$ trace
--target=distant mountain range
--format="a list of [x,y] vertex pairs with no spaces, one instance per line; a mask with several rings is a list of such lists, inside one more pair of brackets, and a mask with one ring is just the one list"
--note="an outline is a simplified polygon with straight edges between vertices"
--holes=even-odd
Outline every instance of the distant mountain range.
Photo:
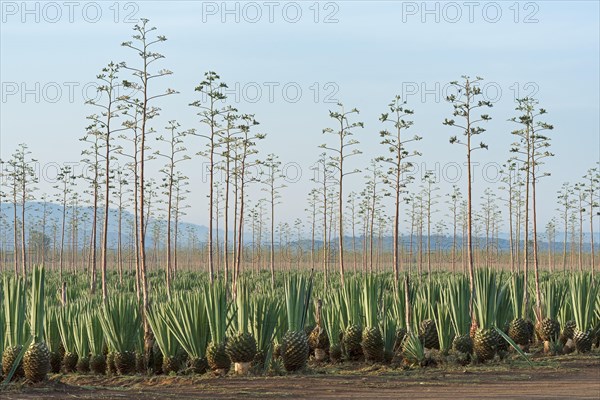
[[[185,247],[190,233],[193,233],[198,242],[205,242],[208,232],[207,226],[185,222],[179,222],[179,228],[180,236],[179,243]],[[79,236],[80,243],[89,238],[93,213],[92,206],[78,206],[75,210],[80,221]],[[47,217],[46,230],[46,235],[52,237],[55,224],[60,233],[62,218],[63,206],[48,202],[46,206]],[[0,231],[4,233],[10,243],[12,239],[13,207],[11,203],[3,203],[0,207]],[[43,202],[29,202],[26,209],[27,224],[37,231],[41,231],[41,220],[43,216]],[[115,248],[118,241],[118,209],[110,208],[110,214],[108,232],[109,247]],[[164,237],[166,230],[166,220],[151,218],[147,230],[147,246],[153,247],[153,230],[160,225],[161,229],[161,242],[164,242]],[[133,214],[125,209],[122,215],[122,243],[128,243],[131,239]],[[444,249],[450,251],[453,245],[452,236],[431,235],[431,249]],[[510,249],[509,233],[500,233],[498,239],[488,244],[492,248],[498,247],[502,252]],[[295,240],[290,240],[289,246],[296,246],[308,251],[311,246],[311,241],[305,238],[299,241]],[[564,233],[556,232],[556,240],[552,245],[556,251],[562,250]],[[381,243],[385,251],[391,251],[393,243],[393,238],[389,236],[384,236]],[[544,235],[539,235],[539,251],[545,251],[549,248]],[[485,247],[486,238],[482,237],[476,237],[473,242],[480,248]],[[584,250],[589,251],[590,234],[584,232]],[[351,250],[353,243],[352,237],[345,236],[344,243],[347,249]],[[402,235],[401,241],[407,249],[410,242],[410,235]],[[362,249],[363,237],[355,237],[356,249]],[[594,234],[595,248],[600,248],[600,232]],[[252,233],[244,233],[245,243],[249,245],[252,241]],[[72,207],[67,208],[67,228],[73,212]],[[413,236],[413,243],[414,249],[418,247],[419,237]],[[322,240],[314,240],[317,248],[322,246]],[[421,238],[424,248],[428,244],[425,236]],[[98,213],[100,222],[104,210],[99,210]],[[457,247],[462,243],[460,235],[457,239]],[[17,219],[20,214],[20,206],[17,206]],[[337,238],[330,244],[335,247],[337,243]],[[223,231],[219,229],[219,235],[222,241]],[[101,231],[101,221],[97,228]],[[374,239],[377,243],[377,234]],[[231,238],[234,234],[230,232]]]
[[[73,212],[76,212],[79,220],[79,239],[82,244],[84,239],[89,237],[91,230],[91,223],[93,216],[93,208],[89,206],[79,206],[74,211],[72,207],[67,207],[66,216],[66,228],[69,232],[69,226]],[[46,206],[46,235],[51,237],[53,233],[53,225],[56,224],[59,234],[62,222],[63,206],[48,202]],[[44,205],[40,202],[31,202],[26,205],[26,222],[28,226],[32,222],[36,231],[41,231],[41,223],[44,213],[43,209]],[[118,241],[118,209],[109,208],[108,243],[109,247],[116,248]],[[198,241],[204,241],[209,229],[206,226],[184,222],[179,222],[179,232],[186,237],[189,231],[194,232]],[[1,220],[0,229],[12,229],[14,219],[13,204],[3,203],[0,208]],[[121,239],[123,243],[127,243],[132,236],[132,222],[135,216],[130,212],[123,209],[122,218],[122,234]],[[160,223],[163,237],[166,231],[166,220],[151,218],[147,230],[147,246],[153,246],[153,229]],[[98,233],[102,230],[103,209],[98,209]],[[20,218],[21,207],[17,205],[17,219]],[[10,240],[13,235],[8,235]]]

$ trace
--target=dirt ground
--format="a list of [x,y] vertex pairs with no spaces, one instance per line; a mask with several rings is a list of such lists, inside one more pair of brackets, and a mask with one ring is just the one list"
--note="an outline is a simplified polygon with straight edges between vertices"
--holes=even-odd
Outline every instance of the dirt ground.
[[600,358],[598,354],[588,356],[566,356],[536,360],[533,368],[522,362],[512,361],[496,364],[459,367],[446,366],[414,370],[393,369],[379,366],[366,366],[312,367],[303,374],[286,376],[241,378],[237,377],[218,378],[207,375],[195,377],[185,376],[133,377],[100,377],[89,375],[53,375],[47,383],[35,386],[13,385],[0,394],[2,400],[31,399],[257,399],[282,398],[305,399],[395,399],[399,398],[422,399],[600,399]]

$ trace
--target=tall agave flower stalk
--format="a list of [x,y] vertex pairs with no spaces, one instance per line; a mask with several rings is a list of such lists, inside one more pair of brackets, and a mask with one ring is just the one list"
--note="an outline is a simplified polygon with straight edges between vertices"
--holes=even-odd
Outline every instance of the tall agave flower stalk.
[[382,334],[379,325],[379,311],[382,293],[382,286],[379,278],[373,274],[369,274],[365,278],[362,289],[362,306],[364,313],[364,329],[362,335],[361,345],[364,356],[367,361],[375,362],[379,362],[383,361],[384,351],[384,346]]
[[76,351],[75,338],[75,332],[73,328],[74,321],[77,316],[74,310],[74,306],[68,305],[58,310],[58,326],[62,344],[64,351],[62,362],[62,368],[65,373],[70,373],[75,372],[78,360],[78,356]]
[[234,369],[237,374],[244,375],[248,373],[250,365],[257,353],[257,346],[256,341],[251,331],[251,327],[252,321],[250,317],[251,308],[250,305],[250,299],[249,282],[240,278],[237,282],[236,294],[235,298],[236,302],[235,314],[236,318],[235,331],[228,338],[226,345],[226,352],[230,359],[234,364]]
[[149,308],[146,313],[146,317],[154,335],[157,344],[162,354],[162,370],[164,374],[177,373],[180,368],[179,358],[178,355],[180,347],[176,337],[166,321],[167,319],[167,311],[168,304],[158,304]]
[[329,294],[324,302],[322,313],[325,330],[327,334],[330,347],[329,352],[330,360],[333,362],[338,362],[342,359],[341,338],[343,331],[343,324],[341,318],[343,314],[341,308],[342,308],[341,304],[342,300],[339,292],[334,292]]
[[74,311],[72,323],[72,328],[74,333],[73,337],[74,341],[74,348],[77,355],[77,361],[76,368],[79,373],[85,373],[89,372],[89,344],[87,326],[87,322],[85,316],[88,310],[83,307],[77,307]]
[[173,300],[165,309],[164,321],[188,356],[189,365],[192,372],[200,374],[206,372],[208,365],[206,359],[206,350],[209,338],[209,325],[208,318],[203,296],[197,293],[187,293],[173,294]]
[[265,295],[253,296],[250,301],[250,317],[251,321],[250,328],[250,332],[256,340],[257,351],[254,360],[254,366],[257,371],[264,372],[267,368],[270,362],[273,351],[272,343],[279,329],[278,319],[282,309],[282,304],[277,297],[272,295]]
[[141,323],[141,318],[138,309],[138,304],[133,298],[127,295],[119,295],[112,298],[101,306],[99,314],[101,326],[111,355],[110,357],[115,367],[115,372],[121,375],[132,374],[136,369],[135,346],[140,337]]
[[231,361],[226,351],[226,333],[229,325],[228,314],[229,310],[226,299],[226,289],[224,283],[219,280],[211,284],[207,282],[204,287],[204,294],[206,310],[209,323],[211,340],[206,350],[206,354],[209,367],[217,374],[222,375],[226,374],[229,370],[231,365]]
[[99,374],[104,374],[106,370],[106,359],[104,353],[105,340],[99,315],[97,310],[90,309],[83,315],[87,332],[90,356],[89,361],[90,370],[94,373]]
[[576,324],[576,327],[573,335],[576,348],[578,352],[585,353],[590,352],[593,340],[592,324],[595,317],[595,309],[597,300],[599,293],[599,287],[598,283],[591,279],[587,273],[579,273],[571,276],[569,284],[570,288],[571,303]]
[[290,275],[285,282],[285,289],[286,305],[288,324],[288,330],[282,339],[281,348],[281,355],[284,366],[288,372],[300,370],[305,366],[309,353],[309,349],[307,337],[304,328],[307,311],[309,307],[313,283],[312,276],[308,277],[300,275]]
[[39,382],[45,380],[50,368],[50,354],[47,346],[44,340],[45,298],[45,269],[42,267],[33,268],[30,307],[30,319],[31,343],[24,355],[23,360],[23,366],[26,379],[32,382]]
[[5,330],[5,345],[2,357],[2,368],[4,376],[10,377],[10,371],[14,369],[12,376],[15,379],[22,377],[24,373],[22,365],[23,347],[26,342],[27,329],[26,324],[26,292],[24,282],[21,278],[4,276],[3,283]]

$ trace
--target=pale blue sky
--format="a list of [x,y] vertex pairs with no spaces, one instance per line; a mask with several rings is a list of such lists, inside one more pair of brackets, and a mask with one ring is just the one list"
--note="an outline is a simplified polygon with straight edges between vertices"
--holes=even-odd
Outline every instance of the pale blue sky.
[[[305,198],[311,187],[309,167],[321,151],[316,147],[329,139],[320,132],[331,124],[327,111],[336,105],[325,102],[325,95],[359,109],[366,128],[356,133],[364,154],[352,160],[354,168],[366,167],[370,158],[384,152],[377,134],[383,127],[378,118],[394,95],[402,93],[415,112],[413,132],[425,138],[414,147],[422,152],[425,168],[465,161],[463,149],[449,144],[447,139],[458,132],[441,124],[445,117],[451,117],[452,107],[443,100],[444,85],[464,74],[484,77],[488,95],[494,103],[484,139],[489,145],[489,151],[476,154],[476,162],[502,163],[508,158],[513,124],[506,121],[514,115],[514,97],[534,94],[548,111],[546,121],[553,124],[552,149],[557,155],[545,165],[553,175],[539,185],[541,222],[554,215],[556,191],[564,181],[576,181],[600,159],[599,6],[598,1],[476,2],[471,23],[465,3],[427,2],[428,14],[423,11],[424,2],[377,2],[355,1],[323,2],[274,2],[273,24],[268,21],[269,6],[263,3],[228,2],[229,9],[237,7],[240,23],[235,22],[236,13],[223,15],[222,2],[121,2],[116,24],[113,2],[81,2],[73,9],[73,22],[69,22],[69,9],[57,1],[62,17],[52,24],[56,11],[43,3],[28,3],[31,14],[24,13],[20,2],[2,2],[1,47],[2,91],[0,157],[6,160],[19,142],[26,142],[41,163],[79,161],[82,147],[80,141],[91,107],[83,105],[82,87],[94,81],[99,70],[109,61],[135,61],[134,55],[119,45],[131,36],[133,24],[122,21],[132,11],[134,18],[147,17],[169,40],[159,49],[166,57],[159,66],[171,69],[175,74],[162,82],[182,93],[161,102],[162,116],[154,125],[160,131],[167,120],[176,119],[186,128],[199,128],[193,109],[187,105],[197,97],[193,90],[207,70],[216,70],[231,87],[248,88],[236,105],[242,112],[255,113],[268,137],[261,145],[261,153],[278,153],[284,163],[299,163],[304,173],[299,182],[289,184],[283,195],[282,217],[290,221],[304,215]],[[200,158],[195,158],[182,168],[193,179],[189,222],[206,223],[205,195],[208,191],[199,174]],[[298,86],[303,93],[296,103],[286,100],[281,90],[287,83],[290,97]],[[486,186],[497,187],[483,178],[480,171],[475,174],[477,197]],[[361,190],[362,174],[349,177],[348,190]],[[34,89],[39,81],[40,102],[36,103],[34,94],[24,94],[22,88]],[[189,138],[188,149],[198,151],[203,144],[199,138]],[[250,102],[255,95],[253,82],[263,89],[257,102]],[[275,85],[273,101],[269,101],[268,81]],[[257,7],[262,11],[262,19],[252,24]],[[297,23],[290,23],[298,7],[302,13]],[[97,23],[90,23],[98,8],[102,12]],[[75,87],[73,99],[69,99],[69,85]],[[443,193],[452,184],[441,182]],[[327,15],[338,22],[323,23]],[[318,102],[314,98],[316,86],[320,88]],[[57,85],[62,92],[55,102]],[[47,190],[52,184],[40,184]],[[458,9],[463,17],[456,19]]]

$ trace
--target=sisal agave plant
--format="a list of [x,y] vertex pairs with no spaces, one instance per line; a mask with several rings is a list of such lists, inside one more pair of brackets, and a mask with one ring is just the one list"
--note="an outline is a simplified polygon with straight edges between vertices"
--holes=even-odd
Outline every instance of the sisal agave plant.
[[75,309],[74,315],[77,317],[72,320],[73,338],[74,349],[77,356],[76,370],[80,373],[85,373],[89,372],[89,344],[87,326],[87,322],[84,316],[87,311],[84,307],[79,307]]
[[474,331],[474,348],[476,356],[482,361],[488,360],[494,356],[491,349],[494,349],[494,353],[499,350],[506,350],[509,344],[523,358],[532,366],[531,362],[527,357],[520,347],[501,329],[497,326],[507,324],[510,317],[508,305],[510,301],[510,297],[507,291],[507,285],[502,285],[498,282],[501,280],[502,275],[490,270],[481,270],[476,277],[476,290],[482,290],[476,293],[475,301],[477,320],[477,324],[483,323]]
[[568,280],[565,284],[567,288],[567,295],[565,301],[560,309],[558,313],[558,319],[560,324],[562,328],[559,338],[560,341],[563,346],[568,346],[564,349],[568,352],[574,347],[573,337],[576,324],[574,319],[572,306],[570,296],[569,285],[568,287]]
[[593,339],[592,329],[595,316],[595,308],[599,292],[599,287],[598,283],[594,281],[585,273],[579,273],[571,276],[569,284],[571,299],[571,304],[576,324],[573,336],[577,352],[586,353],[591,350]]
[[455,276],[450,278],[448,284],[448,288],[445,294],[445,303],[447,304],[454,335],[452,343],[452,349],[456,352],[466,355],[472,354],[473,350],[473,342],[469,334],[469,330],[471,325],[471,319],[469,313],[469,307],[470,289],[468,280],[463,276]]
[[288,323],[288,330],[282,338],[281,349],[281,357],[285,368],[288,372],[300,370],[305,366],[309,353],[308,341],[304,328],[306,316],[310,301],[312,290],[312,276],[308,277],[300,275],[290,275],[285,282],[285,287],[286,307]]
[[209,367],[217,374],[223,375],[230,369],[231,361],[226,351],[226,334],[230,320],[227,318],[229,310],[226,299],[226,289],[223,281],[215,281],[213,284],[207,283],[204,287],[204,296],[207,315],[209,323],[211,340],[206,350],[206,354]]
[[361,291],[360,281],[355,277],[350,277],[341,289],[342,296],[340,305],[343,311],[343,336],[342,340],[343,352],[345,356],[348,360],[359,360],[363,355],[361,344],[362,340],[362,328]]
[[206,372],[208,366],[206,358],[206,352],[209,336],[209,326],[206,308],[204,304],[204,298],[200,293],[182,293],[174,294],[173,301],[165,307],[164,321],[188,356],[189,365],[192,372],[200,374]]
[[90,358],[89,359],[89,366],[92,373],[99,374],[104,374],[106,371],[106,358],[103,351],[105,344],[104,335],[98,311],[91,309],[89,309],[83,316],[86,328],[89,347]]
[[474,351],[480,361],[484,361],[492,359],[496,353],[500,337],[495,329],[497,304],[499,291],[496,274],[495,272],[489,269],[479,269],[475,275],[475,297],[474,305],[477,327],[473,337],[474,347]]
[[384,353],[384,361],[388,363],[392,361],[394,354],[396,345],[398,326],[395,318],[391,310],[387,310],[387,313],[384,309],[383,313],[383,317],[380,323],[380,329],[382,333]]
[[32,382],[40,382],[46,379],[47,374],[50,369],[50,353],[44,340],[45,286],[45,269],[42,267],[33,268],[31,280],[32,284],[31,290],[30,311],[30,317],[31,343],[24,355],[23,360],[23,368],[26,379]]
[[[0,360],[2,359],[2,355],[4,348],[4,347],[6,328],[5,312],[4,307],[0,307]],[[3,288],[3,286],[0,286],[0,299],[4,299]],[[1,371],[1,365],[0,363],[0,373]]]
[[405,339],[402,346],[402,355],[405,361],[409,366],[416,367],[420,367],[425,366],[427,358],[425,353],[425,349],[421,340],[418,335],[411,330],[409,330],[406,335]]
[[115,367],[115,372],[121,375],[132,374],[136,369],[135,346],[140,337],[141,321],[137,303],[130,295],[119,295],[113,297],[102,306],[99,313],[100,321],[109,350],[112,355],[112,361]]
[[451,292],[448,286],[446,288],[440,291],[440,301],[434,304],[430,305],[431,309],[437,332],[439,349],[442,354],[447,354],[452,345],[454,337],[454,331],[451,318],[451,314],[449,310],[451,307],[451,299],[450,301]]
[[[406,290],[404,282],[400,281],[394,284],[394,289],[393,296],[390,302],[391,306],[390,310],[394,320],[397,324],[396,337],[393,351],[396,352],[401,350],[406,334],[408,325],[411,323],[407,321],[406,298]],[[414,290],[412,293],[408,293],[409,301],[411,296],[414,295]]]
[[[597,348],[600,347],[600,296],[597,296],[595,305],[594,318],[592,324],[594,327],[596,341],[595,339],[595,345]],[[599,288],[599,292],[600,294],[600,290]]]
[[65,373],[70,373],[75,372],[78,360],[78,353],[77,355],[75,340],[76,333],[73,328],[74,322],[78,317],[73,305],[67,305],[58,311],[58,317],[57,321],[63,349],[64,349],[64,354],[62,360],[62,368]]
[[255,369],[260,372],[265,372],[272,358],[273,348],[272,344],[274,339],[278,332],[279,326],[277,322],[282,309],[282,303],[275,295],[264,295],[253,296],[250,301],[250,317],[251,321],[250,328],[250,332],[256,340],[257,350],[256,355],[253,361]]
[[[501,271],[498,275],[499,289],[497,293],[496,302],[495,323],[494,325],[496,330],[508,335],[509,323],[512,318],[510,304],[509,282],[504,280]],[[507,351],[510,344],[508,341],[504,340],[504,336],[501,336],[498,341],[498,345],[497,349],[500,353],[501,357],[505,355],[504,351]]]
[[362,335],[361,345],[364,356],[367,361],[375,362],[379,362],[383,361],[384,351],[384,346],[382,334],[378,324],[379,317],[378,313],[382,292],[382,286],[380,281],[374,274],[370,274],[365,277],[362,289],[362,308],[364,312],[364,329]]
[[532,339],[532,332],[528,323],[526,314],[524,308],[524,298],[523,296],[525,283],[523,275],[519,274],[513,274],[509,280],[509,286],[510,302],[512,314],[512,319],[509,323],[508,330],[508,336],[517,344],[524,347],[528,345]]
[[[26,292],[24,283],[21,278],[4,276],[3,283],[4,306],[5,330],[5,345],[2,357],[2,368],[4,376],[16,379],[22,377],[24,373],[22,364],[23,348],[26,342],[27,331],[26,320]],[[15,368],[11,377],[9,372]]]
[[330,360],[333,362],[338,362],[342,359],[341,340],[340,340],[343,331],[342,326],[342,322],[340,316],[342,315],[340,304],[342,300],[339,292],[336,291],[330,294],[327,298],[323,306],[322,313],[324,326],[328,337],[328,341],[330,346],[329,351]]
[[50,352],[50,358],[51,372],[56,373],[60,372],[63,354],[61,339],[58,324],[58,312],[56,307],[50,307],[45,311],[44,331],[46,343]]
[[249,372],[250,363],[254,360],[257,352],[257,345],[251,329],[252,321],[250,317],[250,285],[248,281],[240,279],[237,281],[235,309],[235,331],[228,338],[226,346],[226,352],[234,366],[236,373],[243,375]]
[[151,307],[146,313],[146,317],[154,335],[157,344],[162,354],[162,370],[164,374],[177,373],[180,368],[178,355],[180,347],[176,337],[166,321],[167,319],[167,311],[168,304],[158,304]]
[[[566,296],[566,285],[561,281],[554,279],[548,279],[541,283],[542,307],[543,318],[537,322],[536,326],[538,334],[544,342],[553,343],[558,341],[560,333],[560,324],[558,321],[558,315],[559,311],[563,306]],[[548,347],[546,343],[545,347]]]
[[[273,343],[273,361],[277,361],[277,363],[282,365],[276,365],[277,369],[283,370],[283,365],[281,362],[281,345],[283,337],[288,330],[287,310],[284,303],[279,311],[280,311],[277,316],[277,329],[274,336]],[[278,367],[281,366],[281,368]]]
[[155,340],[152,349],[152,350],[147,353],[144,346],[145,346],[143,322],[141,322],[142,326],[137,331],[137,335],[134,336],[133,340],[133,344],[135,363],[135,372],[142,374],[147,374],[150,367],[154,373],[162,373],[162,363],[163,365],[162,353]]
[[433,310],[430,305],[439,303],[439,296],[440,286],[438,282],[430,278],[422,285],[416,293],[415,302],[413,303],[414,317],[414,325],[419,327],[418,332],[425,348],[434,349],[440,349],[440,346],[437,327],[435,323]]
[[15,277],[10,278],[5,275],[3,280],[4,308],[4,317],[6,321],[4,351],[2,354],[2,370],[7,380],[20,378],[24,376],[22,360],[24,353],[24,346],[27,339],[26,312],[26,294],[24,281],[21,278]]
[[317,299],[315,303],[315,308],[314,315],[315,323],[314,327],[310,332],[308,337],[309,347],[314,352],[315,360],[320,362],[325,360],[330,346],[327,334],[323,324],[323,315],[322,306],[323,304],[321,299]]

